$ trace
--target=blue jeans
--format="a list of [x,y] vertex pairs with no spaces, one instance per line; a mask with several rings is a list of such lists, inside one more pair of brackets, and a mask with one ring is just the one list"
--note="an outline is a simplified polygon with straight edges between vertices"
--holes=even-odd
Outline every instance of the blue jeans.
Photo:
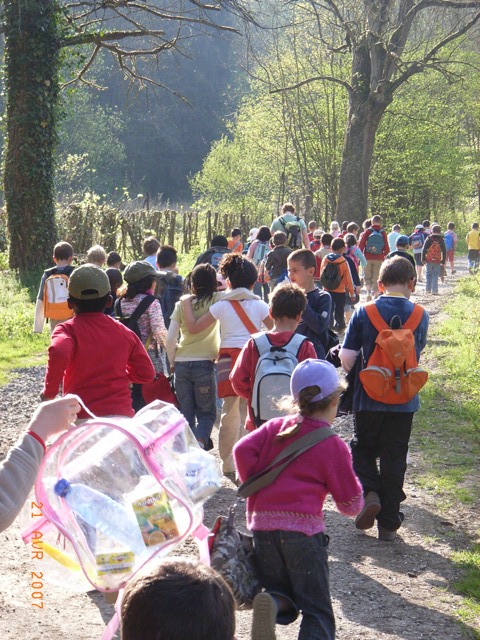
[[268,283],[263,283],[256,282],[254,285],[253,293],[258,296],[263,300],[268,303],[270,288]]
[[201,439],[204,443],[208,442],[216,417],[216,388],[215,365],[213,361],[203,361],[175,362],[174,373],[175,388],[181,411],[197,439]]
[[441,269],[441,263],[426,262],[426,292],[438,293],[438,280],[440,275]]
[[283,594],[292,600],[302,613],[302,619],[298,640],[335,640],[335,622],[330,595],[328,561],[328,536],[322,533],[311,536],[291,531],[254,531],[255,557],[261,584],[269,592]]

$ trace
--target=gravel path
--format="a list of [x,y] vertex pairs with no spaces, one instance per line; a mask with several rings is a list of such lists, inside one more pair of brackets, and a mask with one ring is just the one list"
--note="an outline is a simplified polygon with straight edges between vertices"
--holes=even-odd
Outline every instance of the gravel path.
[[[462,509],[453,514],[438,513],[434,498],[416,486],[416,467],[423,463],[417,450],[414,432],[406,483],[405,524],[394,543],[378,542],[373,531],[364,533],[356,530],[351,520],[339,515],[331,501],[326,504],[327,531],[331,537],[330,550],[331,585],[338,630],[337,637],[341,640],[461,640],[478,637],[470,626],[459,622],[456,612],[461,603],[451,586],[458,576],[449,558],[452,552],[472,545],[478,526],[478,513],[473,510]],[[16,522],[9,530],[0,534],[0,638],[31,640],[45,639],[52,640],[98,640],[113,611],[100,593],[73,594],[68,591],[68,585],[57,586],[46,573],[43,578],[44,609],[33,607],[31,570],[37,570],[19,536],[19,528]],[[17,370],[16,377],[3,387],[0,403],[0,456],[4,456],[26,424],[37,401],[42,384],[44,367]],[[225,479],[225,486],[206,504],[205,521],[210,526],[217,514],[224,513],[235,500],[234,486]],[[431,312],[432,322],[439,316],[445,297],[425,298],[423,288],[419,287],[416,297]],[[251,621],[251,612],[238,612],[237,640],[248,640]],[[298,633],[298,622],[288,627],[277,627],[278,640],[295,640]],[[351,434],[350,419],[338,419],[334,425],[347,442]],[[465,276],[466,268],[464,261],[459,261],[457,277]],[[449,292],[451,281],[441,287],[441,294]]]

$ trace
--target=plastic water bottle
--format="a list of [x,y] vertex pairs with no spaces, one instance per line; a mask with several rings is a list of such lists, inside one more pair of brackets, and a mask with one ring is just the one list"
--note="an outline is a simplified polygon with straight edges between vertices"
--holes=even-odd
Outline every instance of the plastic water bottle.
[[78,515],[88,524],[106,537],[114,540],[137,555],[142,555],[146,549],[138,524],[133,514],[128,511],[124,506],[99,491],[80,483],[71,483],[64,479],[60,479],[55,485],[54,490],[57,495],[64,498],[66,502],[73,512]]

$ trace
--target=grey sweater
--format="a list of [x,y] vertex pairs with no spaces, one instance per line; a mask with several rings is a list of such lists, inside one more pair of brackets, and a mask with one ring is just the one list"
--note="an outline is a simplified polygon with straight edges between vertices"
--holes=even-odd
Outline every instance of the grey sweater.
[[17,516],[29,494],[35,481],[44,453],[42,445],[31,435],[24,433],[15,446],[10,449],[4,462],[0,464],[0,531],[4,530],[10,526]]

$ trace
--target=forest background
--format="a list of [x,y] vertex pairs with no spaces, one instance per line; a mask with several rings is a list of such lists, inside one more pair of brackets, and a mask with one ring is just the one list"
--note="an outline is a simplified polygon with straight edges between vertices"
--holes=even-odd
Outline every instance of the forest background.
[[[349,27],[341,32],[332,16],[333,2],[274,2],[263,0],[254,16],[261,28],[230,13],[223,20],[239,33],[212,30],[186,37],[154,59],[140,56],[141,71],[136,78],[119,66],[111,50],[100,50],[91,63],[87,44],[66,49],[61,57],[58,142],[55,152],[56,237],[71,241],[79,255],[96,241],[109,250],[120,249],[125,259],[141,255],[142,238],[151,233],[187,253],[203,249],[214,233],[228,233],[233,225],[244,230],[272,221],[283,201],[292,200],[307,219],[314,219],[325,228],[338,215],[339,185],[351,94],[355,73]],[[432,5],[412,27],[409,41],[397,63],[397,75],[422,63],[421,72],[412,72],[396,90],[395,99],[386,107],[376,133],[368,184],[368,213],[381,213],[387,225],[398,221],[406,231],[427,217],[443,224],[452,219],[463,231],[478,214],[480,196],[480,39],[477,25],[480,3],[439,1],[434,3],[388,2],[391,12],[405,6]],[[4,212],[0,220],[0,251],[8,250],[7,216]],[[50,263],[49,251],[39,256],[30,255],[33,264]],[[345,15],[349,14],[349,1],[340,3]],[[443,42],[434,57],[434,42]]]

